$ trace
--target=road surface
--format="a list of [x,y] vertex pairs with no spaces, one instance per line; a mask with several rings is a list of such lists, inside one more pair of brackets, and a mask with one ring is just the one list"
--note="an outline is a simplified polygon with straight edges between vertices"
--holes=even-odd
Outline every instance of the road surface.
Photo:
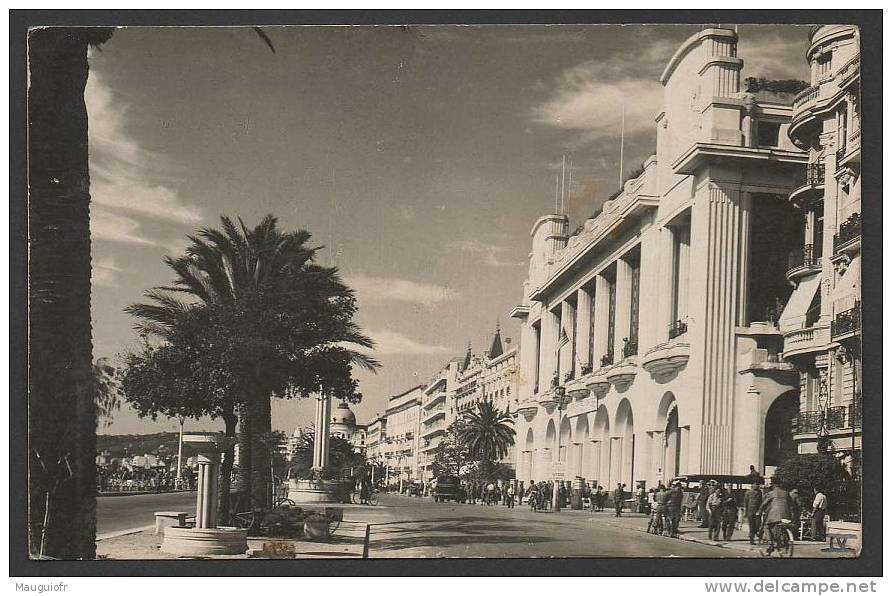
[[195,514],[196,492],[191,491],[186,492],[97,497],[97,534],[101,535],[129,529],[143,527],[154,524],[154,511],[185,511],[191,516]]
[[[370,522],[370,557],[668,557],[737,557],[750,555],[710,545],[651,535],[630,528],[629,523],[647,523],[640,519],[617,522],[612,513],[594,513],[578,511],[563,511],[559,513],[532,513],[526,506],[509,509],[505,507],[447,503],[434,503],[430,499],[382,495],[379,506],[363,510],[361,516]],[[350,512],[345,512],[345,519],[350,519]]]

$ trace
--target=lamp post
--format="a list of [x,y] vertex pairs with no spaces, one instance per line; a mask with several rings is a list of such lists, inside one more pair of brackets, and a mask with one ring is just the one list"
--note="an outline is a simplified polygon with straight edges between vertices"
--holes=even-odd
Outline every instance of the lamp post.
[[[559,384],[555,384],[553,391],[556,404],[554,409],[556,418],[555,421],[555,442],[554,463],[561,463],[560,450],[560,433],[561,415],[565,401],[566,391],[564,387]],[[563,483],[563,478],[559,479],[553,477],[554,486],[552,498],[552,508],[554,512],[559,512],[561,507],[560,500],[560,483]]]
[[178,416],[178,420],[180,425],[177,461],[177,468],[175,482],[175,486],[181,482],[182,468],[183,440],[184,426],[185,416]]
[[830,397],[828,389],[828,371],[821,371],[820,376],[818,396],[820,409],[820,426],[816,433],[817,441],[816,450],[822,454],[827,454],[833,451],[833,444],[829,437],[828,419],[830,412]]

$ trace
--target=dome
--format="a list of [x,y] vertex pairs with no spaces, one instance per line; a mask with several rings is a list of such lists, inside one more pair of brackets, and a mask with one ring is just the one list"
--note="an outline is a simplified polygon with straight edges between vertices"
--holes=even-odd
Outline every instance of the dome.
[[332,414],[332,424],[339,424],[351,426],[355,426],[356,422],[355,414],[353,413],[345,401],[341,401]]

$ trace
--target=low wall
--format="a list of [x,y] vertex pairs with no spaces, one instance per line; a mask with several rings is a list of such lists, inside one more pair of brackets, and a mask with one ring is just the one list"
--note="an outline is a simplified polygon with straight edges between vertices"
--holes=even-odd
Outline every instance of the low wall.
[[299,480],[291,479],[288,484],[288,498],[297,503],[341,503],[342,497],[348,494],[349,485],[349,481],[333,480]]

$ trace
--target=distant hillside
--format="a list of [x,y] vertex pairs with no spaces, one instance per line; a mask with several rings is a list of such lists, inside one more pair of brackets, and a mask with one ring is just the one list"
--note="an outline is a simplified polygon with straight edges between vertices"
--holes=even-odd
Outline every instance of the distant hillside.
[[[177,432],[163,432],[159,433],[140,435],[97,435],[97,452],[109,451],[112,457],[119,457],[149,454],[157,454],[162,444],[166,449],[169,456],[177,453],[179,436]],[[187,444],[184,444],[184,458],[195,455],[196,451]]]

